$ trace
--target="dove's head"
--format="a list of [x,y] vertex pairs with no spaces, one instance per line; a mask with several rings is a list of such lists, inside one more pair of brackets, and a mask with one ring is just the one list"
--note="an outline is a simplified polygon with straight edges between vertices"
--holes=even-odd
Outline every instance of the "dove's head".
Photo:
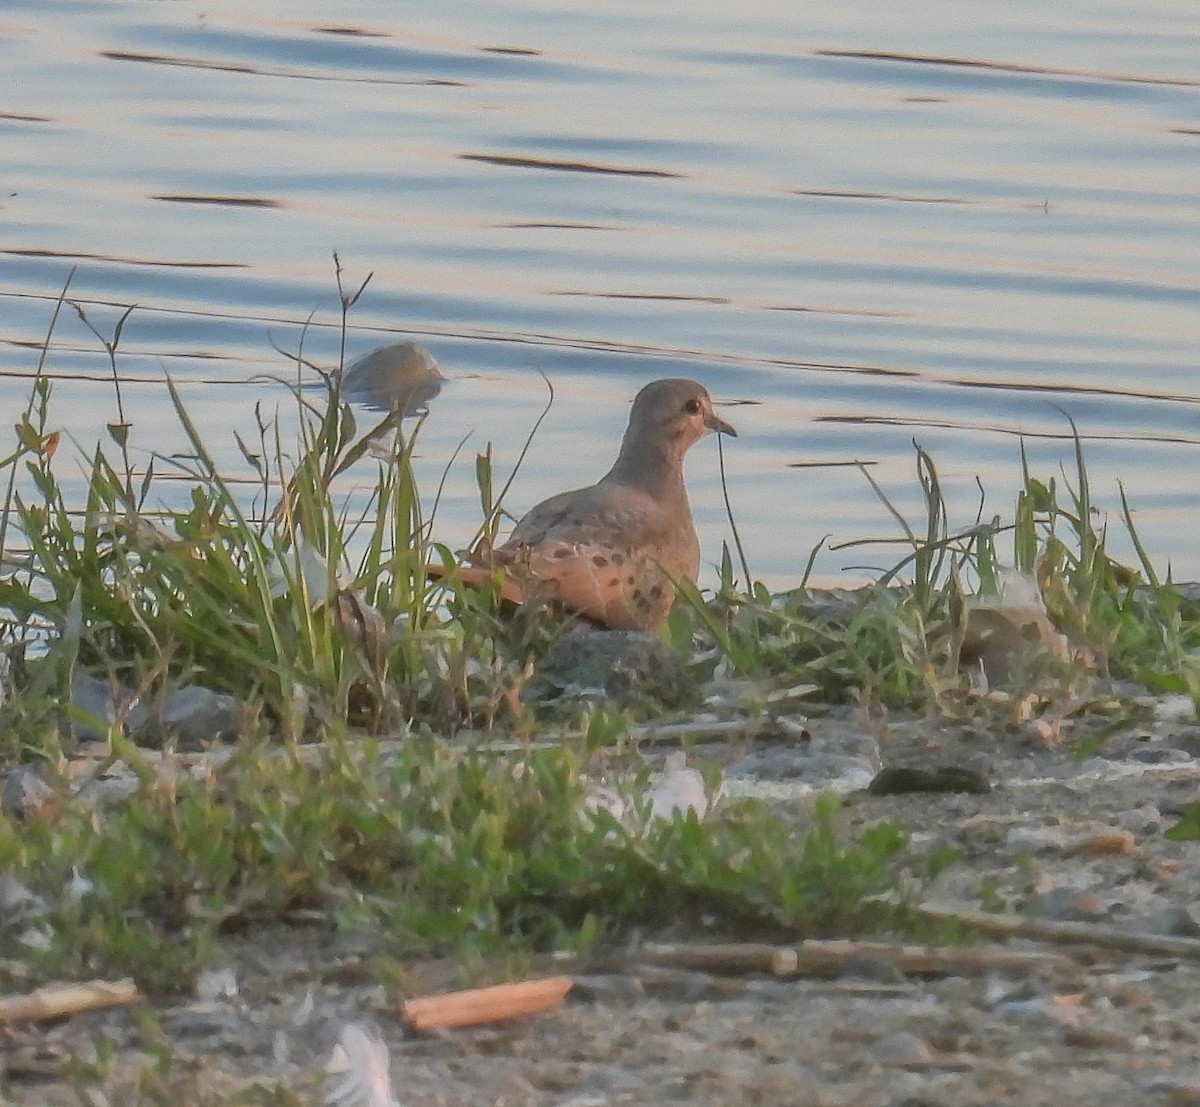
[[683,457],[690,447],[711,431],[737,436],[735,429],[715,414],[709,394],[703,386],[689,379],[672,378],[655,381],[645,386],[635,397],[618,458],[606,479],[645,490],[657,499],[664,493],[683,496]]
[[689,379],[670,378],[651,382],[640,391],[633,402],[626,439],[656,446],[670,454],[680,457],[696,442],[711,431],[737,436],[734,428],[715,414],[709,393],[702,385]]

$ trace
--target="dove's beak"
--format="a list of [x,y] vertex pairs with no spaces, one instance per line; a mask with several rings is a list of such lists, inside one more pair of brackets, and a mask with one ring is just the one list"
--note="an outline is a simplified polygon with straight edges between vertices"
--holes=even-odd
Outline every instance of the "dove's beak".
[[709,429],[718,433],[737,437],[737,433],[733,426],[719,417],[714,413],[710,411],[704,419],[704,423]]

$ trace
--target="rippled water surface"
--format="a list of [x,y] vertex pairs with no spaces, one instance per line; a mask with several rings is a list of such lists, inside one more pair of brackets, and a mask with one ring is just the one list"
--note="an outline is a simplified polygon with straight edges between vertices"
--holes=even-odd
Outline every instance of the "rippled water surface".
[[[437,535],[463,542],[479,518],[471,453],[493,442],[501,469],[511,466],[553,383],[557,399],[507,500],[514,511],[607,469],[635,390],[658,375],[692,375],[707,384],[741,434],[724,452],[729,486],[753,571],[779,587],[798,580],[815,542],[896,533],[856,460],[916,519],[913,438],[935,455],[958,523],[974,519],[983,479],[987,513],[1010,513],[1024,439],[1035,470],[1048,477],[1070,458],[1068,412],[1084,434],[1095,495],[1112,514],[1123,481],[1147,546],[1182,577],[1200,575],[1200,9],[1193,0],[983,3],[692,3],[678,16],[644,3],[383,3],[0,0],[0,407],[10,425],[24,403],[57,295],[73,265],[72,296],[103,331],[132,303],[119,361],[140,458],[182,445],[163,381],[172,374],[229,473],[244,469],[231,432],[254,433],[254,403],[283,404],[287,395],[261,375],[283,372],[313,310],[305,350],[322,365],[337,359],[336,249],[351,286],[374,274],[350,321],[349,355],[411,337],[428,345],[450,378],[421,434],[428,489],[465,434],[469,447],[451,469]],[[53,335],[54,417],[89,449],[115,412],[106,361],[94,337],[68,312]],[[688,477],[709,563],[726,537],[714,438],[691,454]],[[835,580],[850,566],[891,561],[890,550],[822,552],[818,575]]]

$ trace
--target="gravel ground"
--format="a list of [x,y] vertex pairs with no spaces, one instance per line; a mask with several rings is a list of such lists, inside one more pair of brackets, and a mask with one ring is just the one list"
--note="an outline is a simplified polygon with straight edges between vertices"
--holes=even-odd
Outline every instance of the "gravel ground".
[[[0,1029],[10,1099],[17,1104],[79,1105],[70,1060],[93,1057],[98,1042],[111,1041],[113,1060],[84,1103],[218,1103],[254,1083],[291,1089],[306,1102],[321,1103],[320,1072],[340,1028],[347,1020],[376,1028],[390,1047],[397,1098],[408,1107],[465,1105],[758,1104],[834,1107],[963,1107],[971,1105],[1200,1105],[1200,958],[1013,939],[1006,948],[1046,951],[1046,967],[1025,972],[931,977],[906,975],[882,958],[863,958],[834,979],[780,979],[664,970],[581,974],[568,1003],[552,1013],[494,1028],[419,1038],[404,1034],[382,985],[362,980],[316,927],[243,934],[232,947],[232,976],[209,979],[211,996],[151,1007],[160,1032],[128,1010],[83,1015],[51,1025],[14,1024]],[[1035,728],[1011,727],[1003,735],[903,718],[859,726],[851,716],[806,722],[808,739],[791,723],[789,752],[708,747],[692,758],[719,757],[747,790],[758,786],[785,811],[806,805],[805,764],[848,780],[867,763],[969,766],[993,782],[986,794],[848,795],[843,818],[854,827],[889,820],[911,832],[917,853],[952,846],[962,856],[924,895],[937,903],[976,910],[981,906],[1155,934],[1200,935],[1200,847],[1163,836],[1181,806],[1200,800],[1200,727],[1161,703],[1086,760],[1067,752],[1085,736],[1066,728],[1057,747]],[[169,1071],[134,1088],[134,1073],[156,1055],[152,1042],[159,1033],[176,1059]],[[415,967],[408,988],[436,990],[449,979],[439,966]]]

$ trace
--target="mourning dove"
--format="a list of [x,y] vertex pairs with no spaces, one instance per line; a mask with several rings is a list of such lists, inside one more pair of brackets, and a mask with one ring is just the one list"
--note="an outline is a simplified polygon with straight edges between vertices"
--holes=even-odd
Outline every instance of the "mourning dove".
[[543,597],[603,625],[623,629],[652,630],[662,625],[674,601],[676,579],[697,580],[700,552],[684,481],[683,460],[688,449],[710,431],[737,436],[735,429],[715,414],[707,389],[692,380],[673,378],[650,382],[636,396],[616,463],[596,485],[559,494],[545,500],[520,519],[507,542],[461,570],[464,581],[479,581],[500,568],[504,573],[503,596],[516,602]]

